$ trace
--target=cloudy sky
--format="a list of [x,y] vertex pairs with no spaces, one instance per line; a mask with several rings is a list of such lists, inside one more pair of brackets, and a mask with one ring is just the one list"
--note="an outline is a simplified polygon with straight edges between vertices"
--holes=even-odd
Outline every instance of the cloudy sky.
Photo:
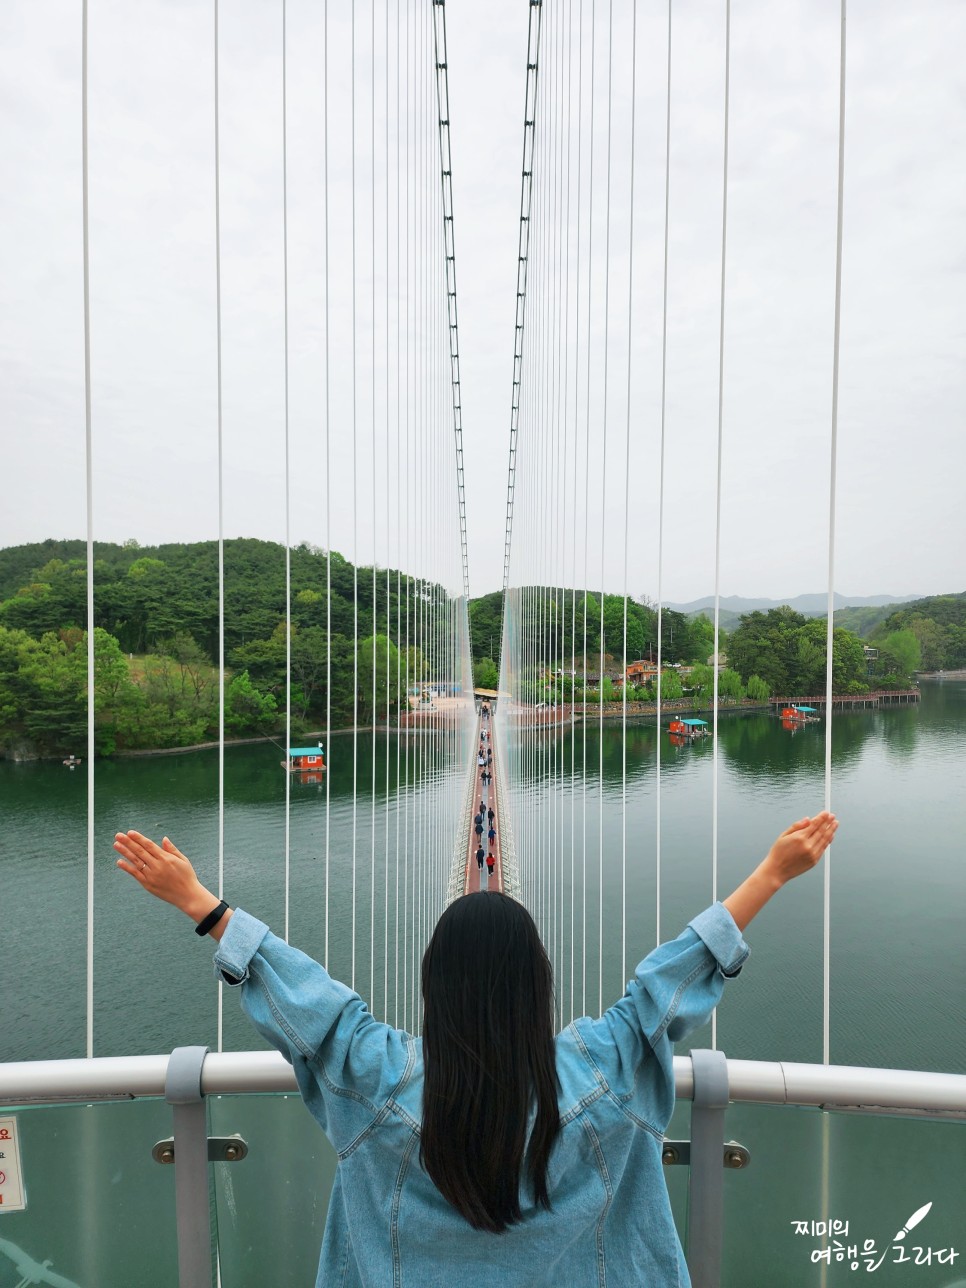
[[[407,327],[406,312],[443,292],[437,269],[405,282],[406,245],[437,250],[428,6],[357,5],[354,58],[349,6],[331,4],[327,29],[321,0],[287,0],[289,536],[458,579],[440,313]],[[528,308],[530,398],[521,427],[517,573],[654,595],[657,583],[667,36],[665,5],[637,6],[634,226],[630,225],[631,7],[627,0],[546,0],[537,206],[547,217]],[[956,0],[853,0],[850,8],[835,586],[849,595],[963,591],[966,361],[966,7]],[[198,0],[90,0],[90,238],[94,533],[99,540],[195,540],[218,534],[212,4]],[[733,0],[720,567],[722,594],[790,596],[826,586],[838,106],[838,4],[822,0]],[[86,534],[79,0],[8,0],[0,9],[0,87],[4,174],[0,195],[0,414],[4,451],[0,544]],[[502,584],[528,14],[527,0],[452,1],[446,6],[471,593]],[[285,538],[285,382],[281,4],[273,0],[222,0],[220,78],[225,534]],[[714,576],[725,5],[677,0],[672,41],[663,594],[677,600],[710,592]],[[553,381],[560,404],[552,437],[546,392]],[[590,302],[584,322],[576,314],[577,287]],[[607,202],[608,119],[613,178]]]

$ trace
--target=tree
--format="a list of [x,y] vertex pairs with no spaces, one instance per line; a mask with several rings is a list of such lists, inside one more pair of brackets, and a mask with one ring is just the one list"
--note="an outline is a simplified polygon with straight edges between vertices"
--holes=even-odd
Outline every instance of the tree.
[[744,697],[745,691],[739,673],[729,668],[724,668],[719,672],[718,681],[718,688],[719,696],[739,700]]
[[693,666],[689,678],[689,687],[706,698],[713,692],[714,672],[712,667],[706,664],[700,663]]
[[265,733],[274,726],[277,718],[277,705],[272,695],[260,693],[252,683],[247,671],[243,671],[232,679],[226,690],[225,699],[225,728],[234,733]]
[[880,648],[891,656],[896,662],[896,670],[905,677],[910,677],[921,665],[921,649],[919,639],[913,629],[907,628],[902,630],[890,632],[883,640]]
[[746,690],[748,698],[758,702],[764,702],[768,700],[770,696],[770,690],[768,684],[758,675],[752,674],[747,681]]
[[388,722],[391,710],[398,709],[402,683],[399,679],[399,656],[395,645],[383,633],[368,638],[359,645],[359,679],[358,696],[360,717],[364,720],[372,720],[374,713]]
[[662,673],[661,680],[661,696],[663,702],[683,698],[683,689],[680,677],[675,670],[667,670]]
[[495,663],[490,657],[484,657],[474,666],[474,687],[494,690],[498,687],[499,679],[499,673]]

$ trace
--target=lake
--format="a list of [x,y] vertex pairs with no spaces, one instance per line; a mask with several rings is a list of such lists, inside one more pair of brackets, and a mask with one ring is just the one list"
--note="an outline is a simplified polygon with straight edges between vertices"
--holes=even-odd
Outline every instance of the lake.
[[[963,826],[966,821],[966,682],[924,682],[922,704],[834,716],[832,805],[842,821],[831,855],[831,1061],[841,1063],[966,1072]],[[462,801],[463,781],[451,749],[420,736],[366,735],[343,735],[331,739],[329,786],[292,782],[290,819],[290,939],[325,959],[328,890],[328,966],[371,1000],[373,1011],[414,1028],[418,958],[440,907],[452,856],[451,827]],[[511,797],[520,870],[555,963],[561,1019],[610,1003],[656,938],[656,737],[653,721],[628,725],[626,744],[617,725],[541,736]],[[195,862],[204,881],[217,882],[217,755],[202,752],[96,763],[94,1054],[141,1054],[195,1042],[216,1044],[217,995],[209,949],[175,911],[150,900],[114,865],[113,832],[131,827],[172,838]],[[0,761],[0,837],[6,970],[0,1012],[3,1060],[84,1055],[86,919],[86,767]],[[819,1062],[822,1057],[822,866],[780,892],[747,931],[752,956],[719,1007],[717,1040],[726,1055]],[[788,732],[771,715],[722,715],[719,748],[718,898],[724,898],[757,863],[775,834],[795,818],[822,808],[825,722]],[[228,898],[283,930],[285,903],[285,777],[274,745],[226,749],[225,887]],[[662,733],[660,928],[667,939],[711,901],[711,740],[675,748]],[[232,1001],[225,1008],[225,1049],[260,1045]]]

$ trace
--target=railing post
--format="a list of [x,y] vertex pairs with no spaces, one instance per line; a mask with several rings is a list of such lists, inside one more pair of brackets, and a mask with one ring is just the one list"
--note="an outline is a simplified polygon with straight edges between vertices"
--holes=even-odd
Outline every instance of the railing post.
[[727,1059],[721,1051],[703,1049],[690,1051],[693,1071],[687,1257],[693,1288],[720,1288],[723,1236],[723,1178],[724,1116],[729,1094]]
[[165,1082],[165,1100],[173,1106],[173,1129],[179,1276],[179,1288],[212,1288],[212,1261],[208,1167],[208,1141],[206,1108],[201,1087],[201,1074],[208,1048],[201,1046],[175,1048],[169,1058]]

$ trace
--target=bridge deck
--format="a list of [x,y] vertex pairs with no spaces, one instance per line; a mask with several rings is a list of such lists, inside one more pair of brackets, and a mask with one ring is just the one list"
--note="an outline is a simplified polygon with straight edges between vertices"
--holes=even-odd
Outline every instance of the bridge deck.
[[[486,810],[493,807],[494,813],[493,825],[496,831],[496,838],[492,851],[496,860],[492,877],[488,872],[486,865],[480,871],[476,860],[477,838],[471,825],[465,870],[464,893],[471,893],[487,889],[503,892],[503,877],[500,841],[501,831],[499,811],[496,789],[496,779],[499,771],[496,752],[493,747],[490,727],[491,719],[481,718],[478,725],[478,746],[484,730],[490,735],[484,746],[493,749],[493,762],[490,767],[494,780],[486,786],[480,780],[482,771],[478,766],[476,774],[478,797],[475,801],[474,815],[482,801]],[[483,849],[489,854],[486,834],[489,829],[489,821],[484,820]]]

